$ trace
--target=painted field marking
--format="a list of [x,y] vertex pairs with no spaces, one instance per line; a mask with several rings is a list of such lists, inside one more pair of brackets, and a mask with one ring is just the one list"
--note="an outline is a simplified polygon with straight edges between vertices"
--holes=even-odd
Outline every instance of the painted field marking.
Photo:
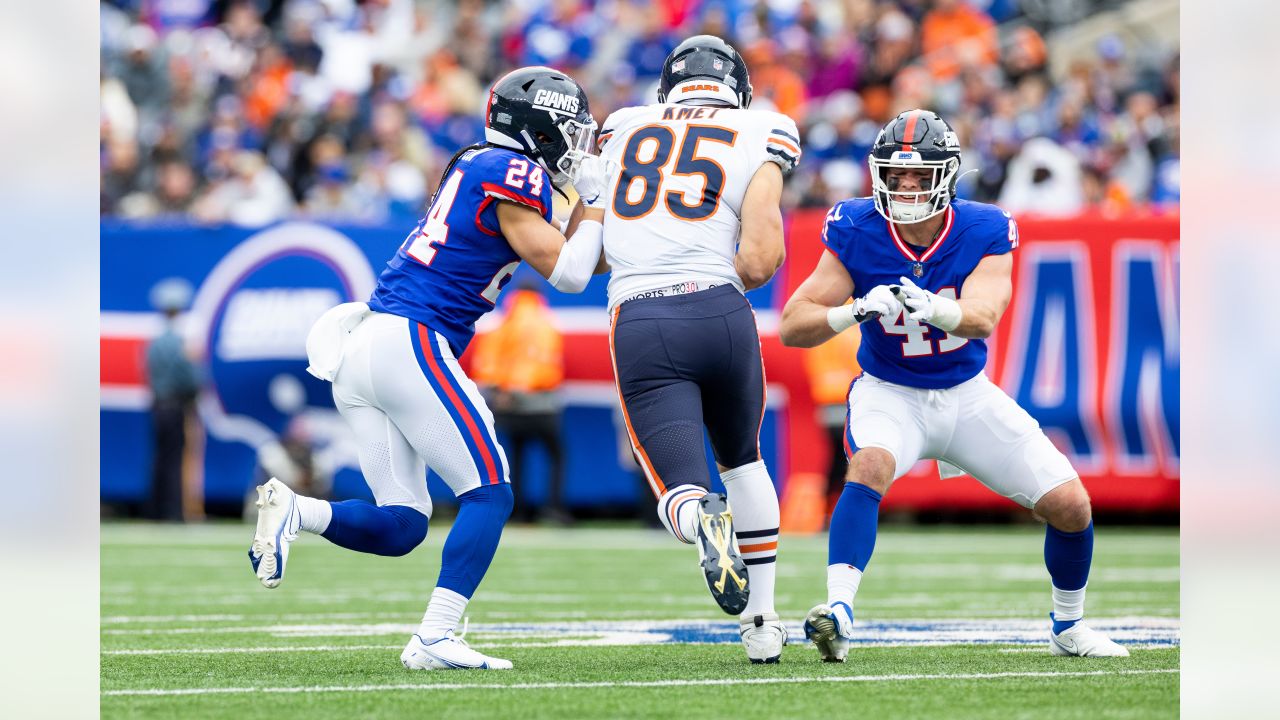
[[1177,668],[1160,669],[1064,672],[1010,672],[992,673],[868,675],[860,676],[721,679],[562,683],[516,683],[512,684],[478,683],[400,684],[333,686],[186,688],[162,689],[141,688],[103,691],[102,696],[187,696],[192,695],[265,693],[282,694],[349,692],[353,693],[399,691],[584,689],[645,688],[696,686],[721,686],[861,682],[901,682],[943,680],[989,680],[1015,678],[1065,678],[1165,674],[1179,673]]
[[[738,643],[738,625],[732,622],[688,618],[662,621],[588,621],[472,623],[472,637],[485,644],[522,640],[563,645],[640,645],[674,643]],[[1048,642],[1048,624],[1043,620],[1015,619],[1004,620],[976,619],[936,620],[905,619],[855,623],[854,645],[878,644],[894,646],[988,644],[1034,644]],[[408,623],[376,622],[364,623],[270,624],[239,626],[136,627],[127,625],[102,630],[103,636],[250,635],[280,638],[309,638],[409,636],[417,626]],[[1177,618],[1119,617],[1092,619],[1092,625],[1118,642],[1172,646],[1180,642],[1180,622]],[[802,637],[801,623],[791,622],[787,628],[793,637]]]

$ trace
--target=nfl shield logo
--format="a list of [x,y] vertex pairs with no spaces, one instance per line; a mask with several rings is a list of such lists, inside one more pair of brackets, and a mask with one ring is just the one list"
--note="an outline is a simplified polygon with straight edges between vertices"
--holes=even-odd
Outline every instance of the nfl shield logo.
[[723,70],[723,62],[719,59],[713,59],[713,69],[718,70]]

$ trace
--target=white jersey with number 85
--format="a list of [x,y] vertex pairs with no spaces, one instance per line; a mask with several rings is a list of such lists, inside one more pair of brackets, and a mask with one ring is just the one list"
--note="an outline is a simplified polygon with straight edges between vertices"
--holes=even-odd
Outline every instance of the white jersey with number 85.
[[622,167],[617,180],[611,189],[604,222],[604,250],[612,271],[608,289],[610,311],[623,300],[640,293],[686,282],[733,284],[742,292],[743,285],[734,268],[743,199],[750,181],[764,162],[776,162],[788,173],[797,165],[801,152],[796,125],[789,117],[772,111],[670,104],[623,108],[608,117],[598,137],[602,155]]

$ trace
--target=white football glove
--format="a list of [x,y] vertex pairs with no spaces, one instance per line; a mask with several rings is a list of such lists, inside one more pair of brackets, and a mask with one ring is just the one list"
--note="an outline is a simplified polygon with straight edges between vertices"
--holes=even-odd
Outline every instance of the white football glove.
[[903,310],[903,306],[892,291],[891,286],[881,285],[875,287],[861,298],[856,299],[853,303],[830,309],[828,313],[828,323],[837,333],[853,325],[882,317],[894,318]]
[[947,332],[953,331],[961,323],[962,311],[957,301],[933,293],[918,287],[908,277],[900,276],[901,285],[890,286],[892,291],[901,302],[911,319],[932,325]]
[[571,181],[585,208],[601,209],[605,207],[607,199],[607,191],[614,173],[615,163],[597,155],[584,155],[577,166]]
[[904,308],[889,286],[881,285],[873,288],[863,297],[856,300],[853,304],[855,311],[855,319],[861,322],[871,319],[873,314],[877,317],[895,317]]

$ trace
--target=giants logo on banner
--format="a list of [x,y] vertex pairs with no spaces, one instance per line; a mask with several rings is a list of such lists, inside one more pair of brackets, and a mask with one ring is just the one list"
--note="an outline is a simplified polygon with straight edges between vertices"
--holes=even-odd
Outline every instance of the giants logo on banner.
[[274,441],[293,418],[313,408],[327,415],[334,412],[328,385],[306,375],[305,339],[312,323],[328,309],[340,303],[369,297],[375,281],[369,262],[353,242],[336,231],[316,225],[287,224],[251,236],[226,254],[201,284],[191,308],[189,336],[195,355],[206,358],[212,389],[201,396],[200,412],[211,436],[219,440],[246,443],[255,448]]
[[348,237],[332,229],[308,223],[289,223],[252,234],[233,228],[199,231],[186,228],[104,232],[104,247],[110,247],[112,261],[127,258],[118,268],[103,265],[102,322],[103,498],[134,499],[145,493],[149,461],[136,415],[150,406],[142,359],[146,344],[163,330],[163,319],[139,297],[162,278],[175,275],[190,278],[198,288],[189,311],[180,319],[179,330],[206,376],[197,409],[209,438],[204,467],[209,496],[222,500],[240,495],[252,482],[261,453],[273,458],[282,455],[280,439],[291,433],[302,433],[319,451],[315,462],[328,472],[359,465],[349,429],[334,409],[329,385],[306,374],[305,338],[314,320],[335,304],[369,297],[376,281],[367,254]]

